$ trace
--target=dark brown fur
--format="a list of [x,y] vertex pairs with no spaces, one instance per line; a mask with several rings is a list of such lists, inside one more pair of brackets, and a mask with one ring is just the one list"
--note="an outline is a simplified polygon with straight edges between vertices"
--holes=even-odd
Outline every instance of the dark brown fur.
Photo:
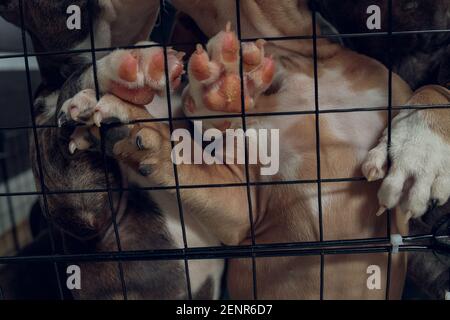
[[[33,138],[30,142],[31,160],[38,190],[41,190],[40,178],[44,180],[44,188],[49,193],[45,200],[41,196],[41,204],[44,212],[51,221],[63,231],[62,237],[55,240],[64,243],[64,251],[70,253],[87,253],[118,250],[114,230],[108,192],[82,193],[61,193],[61,191],[92,190],[105,190],[107,183],[104,167],[107,166],[107,178],[111,188],[117,189],[124,185],[117,163],[111,158],[104,159],[97,144],[95,150],[70,155],[68,151],[68,141],[73,128],[38,128],[39,151],[37,150]],[[65,9],[72,4],[78,5],[85,14],[90,4],[93,23],[100,13],[97,1],[79,0],[50,1],[38,0],[28,0],[24,2],[25,26],[33,41],[36,51],[62,51],[71,49],[89,36],[89,15],[83,14],[81,31],[67,31]],[[114,213],[118,215],[118,228],[122,250],[174,249],[173,242],[155,205],[147,195],[139,192],[111,192]],[[56,116],[46,117],[47,112],[52,111],[56,115],[63,102],[81,90],[79,78],[89,65],[79,54],[63,55],[38,56],[43,82],[38,92],[34,107],[37,124],[56,126]],[[179,262],[175,261],[140,261],[123,263],[124,275],[129,299],[181,299],[187,297],[185,276]],[[80,263],[82,278],[82,290],[71,292],[76,299],[123,299],[117,262],[104,263]],[[16,279],[30,279],[26,275],[33,266],[26,264],[18,268],[13,265],[0,269],[0,284],[6,299],[26,298],[31,299],[58,297],[54,290],[41,291],[36,281],[20,281]],[[1,0],[0,5],[0,15],[20,27],[20,13],[17,1]],[[44,98],[59,90],[58,105],[45,103]],[[203,298],[211,298],[209,286],[207,282],[199,294]],[[112,130],[108,136],[114,139],[121,136],[117,130]],[[52,289],[56,289],[52,271],[44,279],[53,279]],[[65,288],[65,270],[61,267],[62,285]],[[39,270],[52,268],[52,264],[43,264]],[[36,254],[48,254],[48,251],[32,250]],[[122,201],[124,209],[120,212],[119,205]],[[40,157],[42,168],[37,164]]]
[[[99,14],[99,9],[97,0],[92,1],[86,0],[61,0],[57,1],[37,0],[23,0],[24,25],[25,30],[30,34],[34,48],[34,52],[55,52],[67,50],[72,48],[76,45],[89,37],[89,15],[85,14],[81,14],[81,30],[68,30],[66,24],[67,16],[66,10],[69,5],[78,5],[83,13],[90,11],[93,22]],[[76,70],[80,64],[87,63],[77,54],[58,54],[50,56],[36,56],[38,61],[43,82],[47,85],[56,86],[61,85],[70,74]],[[18,0],[2,0],[0,3],[0,14],[8,21],[21,28],[21,20],[20,9]],[[28,48],[29,52],[33,52],[31,48]]]

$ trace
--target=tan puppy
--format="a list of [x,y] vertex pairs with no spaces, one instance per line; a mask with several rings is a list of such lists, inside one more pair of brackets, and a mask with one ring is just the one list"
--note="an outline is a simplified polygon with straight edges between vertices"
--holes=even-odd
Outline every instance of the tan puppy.
[[[184,109],[187,114],[198,115],[221,114],[240,111],[240,88],[235,83],[238,78],[239,44],[231,29],[222,30],[227,21],[237,13],[233,1],[172,1],[176,5],[194,18],[202,29],[211,36],[217,34],[209,43],[206,51],[199,47],[190,60],[189,70],[190,86],[185,90]],[[245,94],[245,108],[252,113],[295,111],[315,111],[313,49],[311,40],[270,41],[263,52],[261,41],[244,46]],[[319,103],[321,109],[337,109],[355,107],[386,107],[388,71],[378,62],[345,49],[320,38],[317,42],[318,65]],[[283,185],[271,184],[250,188],[256,243],[260,244],[290,242],[316,241],[320,239],[317,188],[315,182]],[[320,128],[321,178],[345,178],[362,176],[360,165],[386,125],[386,112],[324,113],[320,115]],[[386,236],[386,219],[376,217],[378,185],[364,182],[322,183],[323,240]],[[280,134],[280,170],[275,176],[260,176],[260,165],[250,165],[250,181],[272,181],[313,180],[317,178],[315,124],[315,114],[264,116],[249,118],[247,127],[278,129]],[[181,189],[182,204],[226,245],[251,244],[246,187],[230,187],[225,188],[191,188]],[[381,299],[385,297],[387,264],[387,254],[336,255],[324,256],[324,299]],[[320,275],[320,256],[260,258],[256,259],[258,298],[319,299]],[[174,186],[170,142],[170,133],[166,124],[147,123],[133,126],[129,139],[123,140],[114,146],[114,153],[123,163],[147,176],[147,183],[166,186]],[[241,1],[241,20],[243,37],[312,35],[311,15],[304,1],[249,1]],[[246,183],[244,165],[229,164],[198,165],[180,164],[177,169],[181,185],[200,184]],[[228,270],[228,287],[232,298],[252,298],[252,265],[250,259],[231,259]],[[402,253],[392,256],[390,298],[400,298],[405,274],[406,258]],[[138,113],[133,105],[117,99],[113,109],[104,104],[97,110],[107,118],[112,115],[124,122],[132,121]],[[401,105],[407,102],[411,94],[410,88],[397,76],[393,75],[393,105]],[[381,273],[381,290],[370,290],[367,286],[367,268],[372,265],[380,266]],[[221,129],[238,125],[234,119],[208,123]],[[405,224],[397,225],[393,220],[390,233],[408,232]],[[117,59],[117,70],[125,70],[127,63]],[[157,102],[153,101],[146,109],[158,111]],[[130,102],[130,97],[115,90],[115,94]],[[101,122],[103,116],[98,111],[96,123]],[[115,72],[108,77],[117,79]],[[129,89],[137,83],[124,86]],[[273,77],[275,67],[278,73]],[[271,84],[270,88],[261,94]]]

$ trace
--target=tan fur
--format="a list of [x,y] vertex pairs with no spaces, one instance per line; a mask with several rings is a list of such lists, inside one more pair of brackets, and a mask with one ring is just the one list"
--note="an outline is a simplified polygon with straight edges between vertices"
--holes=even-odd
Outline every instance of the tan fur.
[[142,41],[147,40],[150,33],[156,21],[159,10],[159,1],[125,0],[100,0],[99,5],[107,9],[105,11],[106,13],[105,20],[111,23],[111,42],[117,46],[123,46]]
[[[257,243],[315,241],[319,238],[316,193],[316,184],[306,185],[267,186],[252,188]],[[386,236],[385,219],[376,218],[377,200],[376,196],[377,186],[362,182],[322,184],[322,193],[330,195],[331,199],[323,203],[324,239],[341,239]],[[327,83],[326,71],[342,69],[344,77],[339,80],[349,85],[355,94],[376,88],[386,95],[386,100],[379,107],[387,106],[387,70],[378,62],[340,47],[321,38],[318,43],[319,102],[326,101],[327,95],[339,88],[339,83]],[[318,298],[319,278],[319,257],[291,258],[276,258],[257,259],[258,297],[263,298]],[[247,0],[241,2],[242,37],[263,37],[312,35],[311,17],[305,1],[267,1]],[[384,290],[367,290],[365,283],[367,276],[365,269],[370,263],[381,266],[382,274],[386,274],[387,258],[385,254],[366,254],[356,256],[340,255],[325,257],[325,298],[384,299]],[[360,160],[355,155],[354,146],[336,138],[330,128],[337,117],[322,115],[320,123],[321,141],[322,177],[345,177],[360,176]],[[303,159],[289,179],[316,179],[314,116],[304,116],[281,135],[281,143],[286,144]],[[267,51],[276,56],[286,70],[285,77],[290,73],[298,73],[313,77],[312,41],[308,40],[270,41]],[[226,19],[235,16],[234,1],[198,1],[195,5],[182,1],[173,1],[176,6],[194,18],[201,28],[211,36],[222,29]],[[274,96],[262,97],[257,103],[257,110],[263,112],[284,109],[290,94],[300,110],[304,104],[314,108],[314,102],[311,98],[312,79],[304,83],[292,84],[292,90],[282,86],[285,91]],[[222,206],[221,201],[226,201],[227,209],[225,215],[236,221],[236,211],[241,207],[241,225],[245,225],[246,210],[242,207],[246,202],[244,190],[232,196],[227,193],[226,200],[219,197],[221,190],[213,190],[202,195],[200,190],[183,192],[183,199],[198,205],[203,202],[210,203],[213,197],[217,202],[215,211]],[[234,298],[251,298],[251,265],[249,259],[235,259],[230,262],[228,277],[230,294]],[[391,293],[391,298],[400,298],[406,266],[405,255],[393,255]],[[393,105],[404,104],[411,95],[410,89],[398,76],[393,75]],[[192,183],[220,183],[212,173],[206,181],[203,167],[192,166],[180,169]],[[336,100],[332,105],[344,108],[371,105],[371,101],[354,101],[357,105],[344,105],[350,101],[344,97],[342,102]],[[210,216],[214,212],[203,206],[208,215],[203,221],[210,224],[221,214]],[[223,172],[242,182],[242,177],[230,174],[230,168],[214,168],[214,172]],[[224,230],[223,220],[210,227],[230,236]],[[240,228],[230,228],[227,232],[235,232],[237,239],[242,232]],[[381,122],[386,121],[386,113],[379,112],[378,116]],[[248,229],[247,238],[240,240],[240,244],[250,244]],[[393,220],[392,233],[399,232]],[[306,95],[300,96],[294,90],[303,90]],[[381,131],[374,134],[373,144]],[[360,121],[368,121],[362,113]],[[402,224],[401,228],[404,233],[408,228]],[[217,198],[210,192],[218,193]],[[282,157],[281,162],[289,160]],[[277,180],[284,177],[273,177]]]
[[[443,87],[435,85],[429,85],[421,88],[417,90],[412,98],[409,102],[409,104],[414,105],[450,105],[450,91]],[[450,108],[445,109],[431,109],[418,111],[423,114],[423,115],[431,129],[442,137],[446,142],[450,144]]]
[[[380,63],[331,43],[321,38],[317,43],[318,62],[319,104],[321,109],[360,107],[387,107],[388,72]],[[256,244],[314,241],[319,241],[317,184],[299,184],[255,186],[250,187]],[[386,124],[386,112],[357,112],[353,113],[320,114],[321,178],[344,178],[361,176],[360,166],[366,153],[373,147]],[[378,185],[365,182],[322,183],[323,233],[324,240],[387,237],[386,219],[375,215],[378,203],[376,195]],[[311,40],[270,41],[267,51],[273,54],[279,68],[279,90],[259,97],[253,112],[282,111],[313,111],[315,107],[314,90],[313,48]],[[240,187],[182,188],[180,192],[184,208],[197,218],[226,245],[251,244],[246,185]],[[317,179],[316,154],[315,115],[300,115],[248,118],[248,125],[280,129],[280,173],[272,177],[259,176],[259,165],[249,166],[250,181]],[[370,254],[365,253],[356,255],[325,255],[324,299],[384,299],[388,257],[386,253]],[[320,256],[256,258],[258,299],[319,299]],[[171,147],[168,126],[162,123],[146,123],[133,126],[129,139],[122,140],[113,147],[115,155],[133,169],[145,172],[150,180],[158,185],[173,186],[175,182],[170,154]],[[242,37],[311,35],[311,17],[305,1],[281,0],[276,2],[263,0],[243,0],[241,4]],[[173,0],[176,6],[194,18],[200,27],[211,36],[221,31],[230,17],[235,17],[234,1],[211,0],[191,1]],[[177,166],[180,185],[245,184],[245,171],[243,165],[194,165],[182,164]],[[239,299],[252,298],[252,272],[251,259],[230,259],[227,278],[230,297]],[[402,291],[406,265],[406,254],[392,255],[390,298],[399,300]],[[406,104],[412,92],[401,79],[393,75],[393,105]],[[374,264],[381,268],[382,290],[369,290],[366,285],[367,267]],[[397,215],[393,212],[391,233],[407,232],[407,226],[396,219]],[[141,148],[135,147],[138,138]],[[124,108],[134,108],[129,103]]]

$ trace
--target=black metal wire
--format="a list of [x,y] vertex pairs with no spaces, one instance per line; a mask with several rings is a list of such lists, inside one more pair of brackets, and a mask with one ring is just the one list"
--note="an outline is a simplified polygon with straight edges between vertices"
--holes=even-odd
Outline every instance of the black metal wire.
[[[239,44],[239,72],[240,78],[241,100],[241,115],[243,132],[246,132],[247,128],[246,120],[245,99],[244,70],[243,72],[243,51],[241,39],[242,39],[241,21],[240,10],[240,0],[236,0],[235,2],[237,33]],[[256,245],[256,241],[254,223],[252,199],[251,198],[250,177],[249,166],[248,143],[248,138],[244,146],[244,153],[245,159],[244,164],[246,192],[247,194],[248,210],[251,236],[252,248]],[[252,255],[251,259],[252,263],[252,281],[253,299],[258,300],[257,289],[257,279],[256,260],[256,256]]]
[[[388,49],[388,91],[388,131],[387,152],[388,156],[387,165],[387,170],[389,171],[391,164],[390,149],[391,145],[392,127],[392,31],[393,27],[392,6],[392,0],[388,0]],[[392,256],[392,251],[388,252],[386,285],[385,299],[389,301],[389,297],[391,278]],[[386,228],[387,236],[391,236],[391,211],[389,208],[386,213]]]
[[[389,36],[389,32],[362,32],[358,33],[327,34],[321,34],[317,35],[317,39],[351,38],[364,37],[364,38],[371,37],[385,37]],[[28,57],[50,56],[54,56],[70,54],[92,53],[90,49],[71,49],[69,50],[46,51],[36,52],[29,52]],[[299,35],[295,36],[288,36],[270,37],[272,36],[253,38],[244,38],[240,40],[243,42],[253,42],[259,39],[263,39],[267,41],[277,41],[300,40],[312,40],[312,35]],[[414,34],[423,34],[446,33],[450,32],[450,29],[431,29],[429,30],[417,30],[393,31],[391,35],[394,36],[398,36]],[[145,48],[159,46],[159,44],[148,44],[144,45],[119,46],[113,47],[100,47],[95,49],[96,52],[108,52],[120,49],[128,49]],[[198,43],[186,42],[172,42],[167,44],[168,47],[181,46],[194,46]],[[16,54],[0,54],[0,59],[7,59],[24,57],[23,54],[18,53]]]
[[[318,71],[317,35],[316,9],[314,0],[312,3],[312,19],[313,41],[313,56],[314,78],[314,93],[315,115],[315,128],[316,150],[316,157],[317,187],[318,200],[319,238],[322,243],[323,240],[323,223],[322,200],[321,170],[321,161],[320,138],[320,116],[319,109],[320,111],[319,98]],[[321,252],[320,259],[320,300],[324,300],[324,254]]]
[[[115,261],[119,260],[124,261],[138,261],[183,260],[187,257],[188,260],[222,259],[231,258],[248,258],[254,255],[258,257],[299,256],[312,256],[319,255],[323,252],[324,255],[348,254],[371,253],[386,253],[392,251],[392,246],[389,238],[365,238],[367,239],[322,241],[267,244],[209,247],[201,247],[182,249],[144,250],[102,252],[85,254],[70,254],[46,256],[12,256],[0,257],[0,264],[11,263],[22,263],[27,262],[32,263],[53,261],[54,262],[98,262]],[[399,246],[399,252],[424,251],[434,250],[436,247],[432,242],[429,244],[415,244],[415,240],[409,240],[410,244],[403,244]],[[434,234],[426,235],[428,239],[434,239]],[[446,253],[450,255],[450,247],[448,247]]]
[[[448,274],[448,291],[450,294],[450,267],[449,265]],[[447,227],[447,234],[450,235],[450,222],[448,222]]]
[[[21,31],[22,43],[24,55],[23,54],[25,66],[27,87],[28,101],[33,132],[33,139],[36,150],[36,154],[39,176],[39,182],[42,194],[44,209],[45,214],[46,212],[46,217],[49,223],[49,234],[52,255],[56,253],[56,249],[53,228],[53,224],[49,210],[48,205],[45,182],[44,181],[44,174],[40,150],[40,146],[37,132],[35,115],[34,112],[33,96],[32,92],[30,71],[28,57],[28,50],[27,46],[24,16],[25,16],[23,0],[19,0],[20,27]],[[58,287],[58,293],[61,300],[63,300],[64,296],[58,266],[55,261],[53,264],[55,270],[55,274]]]
[[[316,180],[318,179],[304,180],[301,179],[297,180],[261,181],[249,182],[250,186],[286,185],[293,184],[307,184],[328,183],[349,182],[366,181],[366,178],[362,177],[353,177],[349,178],[335,178]],[[246,182],[242,183],[233,183],[213,184],[195,185],[197,184],[187,185],[179,185],[178,189],[196,189],[238,187],[244,187],[248,184]],[[136,187],[127,187],[112,188],[108,189],[115,192],[133,191],[140,190],[147,191],[170,190],[178,188],[174,185],[170,186],[158,186],[146,187],[142,186]],[[84,189],[62,190],[47,190],[46,195],[61,194],[95,193],[107,192],[109,190],[105,188],[99,188],[95,189]],[[22,192],[0,193],[0,197],[15,196],[43,195],[38,191]]]
[[[164,31],[166,26],[163,14],[160,14],[160,20],[163,32],[163,42],[164,64],[166,87],[166,92],[167,102],[169,117],[169,124],[170,134],[172,135],[174,128],[172,114],[171,94],[170,85],[170,77],[168,65],[168,61],[166,40],[166,36]],[[173,170],[175,182],[175,186],[177,202],[179,213],[180,222],[182,231],[182,236],[184,248],[184,251],[188,249],[188,245],[185,225],[184,220],[184,213],[180,190],[178,171],[177,165],[173,161]],[[190,278],[189,265],[188,260],[186,255],[184,261],[187,290],[189,300],[192,300],[192,292]],[[165,8],[165,4],[164,0],[160,0],[160,10],[163,10]],[[173,150],[175,143],[171,138],[171,146]]]
[[[260,112],[262,113],[251,112],[246,112],[245,118],[256,117],[283,116],[308,115],[314,115],[318,112],[320,114],[336,114],[343,113],[364,112],[389,111],[388,107],[357,107],[353,108],[327,109],[314,110],[298,111]],[[174,121],[203,120],[229,118],[241,118],[243,114],[239,113],[237,114],[231,113],[230,114],[218,115],[192,116],[180,116],[171,118]],[[448,109],[450,108],[450,104],[438,104],[434,105],[414,105],[392,106],[391,111],[412,110],[431,110]],[[152,122],[160,122],[169,121],[169,117],[158,117],[160,118],[139,119],[130,121],[128,124],[132,124]],[[16,130],[33,129],[32,126],[21,125],[23,126],[14,126],[0,127],[0,130]],[[60,128],[56,125],[36,125],[36,128],[40,129],[51,128]],[[114,124],[108,124],[109,127],[121,126],[124,124],[118,123]],[[85,127],[85,124],[76,124],[77,127]]]
[[[15,250],[17,253],[20,249],[20,244],[17,232],[16,220],[15,219],[14,210],[11,196],[6,196],[6,200],[11,227],[12,236]],[[9,177],[7,169],[6,160],[7,154],[0,154],[0,166],[2,173],[3,180],[6,193],[11,193],[9,182]],[[0,139],[3,137],[0,135]]]
[[[101,130],[102,146],[106,184],[106,188],[83,190],[48,190],[44,182],[37,128],[56,128],[56,125],[37,125],[34,117],[30,73],[28,61],[29,57],[34,57],[83,53],[91,53],[93,65],[94,80],[97,98],[100,98],[97,79],[96,52],[112,51],[119,48],[95,48],[95,43],[92,16],[89,11],[91,49],[28,53],[25,36],[23,0],[19,0],[20,7],[23,54],[14,54],[0,55],[0,59],[24,58],[27,77],[27,86],[32,122],[31,126],[0,127],[0,130],[13,130],[32,129],[37,156],[40,190],[35,192],[11,192],[8,187],[0,197],[38,195],[43,197],[44,210],[49,218],[47,195],[71,193],[75,194],[99,192],[107,192],[113,226],[118,250],[113,252],[98,252],[90,254],[56,254],[52,228],[50,234],[52,254],[48,256],[0,257],[0,264],[50,262],[54,265],[60,297],[64,298],[57,264],[69,262],[88,262],[111,261],[117,262],[124,299],[128,298],[122,265],[123,261],[170,260],[184,260],[188,297],[192,299],[189,269],[189,260],[201,259],[252,258],[253,296],[257,300],[257,286],[256,257],[300,256],[320,255],[320,299],[324,298],[324,265],[326,255],[345,254],[388,253],[386,289],[385,299],[389,299],[389,289],[391,280],[392,246],[390,242],[391,228],[391,213],[387,213],[387,237],[344,240],[324,240],[322,204],[322,184],[326,183],[366,181],[364,177],[336,178],[322,178],[320,156],[320,115],[335,113],[384,111],[388,112],[388,149],[391,145],[392,115],[394,110],[447,109],[450,105],[393,106],[392,101],[392,42],[396,36],[412,34],[445,33],[450,30],[425,30],[393,31],[392,16],[392,0],[388,0],[388,32],[382,32],[335,34],[317,34],[316,19],[316,7],[312,7],[312,17],[313,35],[308,35],[273,37],[260,37],[268,41],[312,40],[314,64],[314,88],[315,106],[313,110],[258,113],[246,112],[245,108],[242,43],[255,41],[261,38],[243,38],[241,32],[240,0],[235,0],[238,38],[240,43],[239,53],[240,61],[239,70],[241,78],[241,113],[216,116],[173,117],[171,103],[167,53],[167,48],[177,45],[196,45],[192,43],[170,43],[163,36],[163,45],[155,44],[119,47],[123,49],[162,47],[165,59],[166,92],[169,114],[168,118],[146,119],[136,120],[131,123],[168,121],[172,133],[174,121],[180,121],[219,118],[241,118],[244,131],[246,130],[246,119],[250,117],[275,116],[315,115],[316,141],[317,179],[276,181],[251,181],[248,166],[248,149],[245,143],[245,171],[246,179],[244,183],[193,185],[180,185],[178,176],[177,165],[173,166],[175,181],[175,186],[126,188],[121,185],[116,188],[110,185],[104,142],[105,132],[116,125],[103,126]],[[386,37],[388,42],[388,107],[320,109],[319,100],[317,39],[350,38],[355,37]],[[251,245],[219,247],[188,248],[181,195],[181,189],[208,188],[226,188],[229,187],[246,187],[251,237]],[[318,195],[319,229],[319,241],[307,242],[256,244],[252,207],[251,187],[270,185],[286,185],[288,184],[316,184]],[[112,193],[139,190],[169,190],[176,189],[177,200],[184,245],[183,249],[130,251],[122,250],[113,202]],[[405,244],[398,247],[400,252],[421,251],[432,251],[436,249],[436,234],[429,234],[402,237]],[[164,31],[165,25],[163,14],[159,14]],[[430,241],[430,244],[415,244],[419,241]],[[449,255],[450,249],[438,247]],[[166,3],[160,0],[161,9]],[[2,164],[2,170],[6,172]]]
[[[103,158],[103,166],[109,205],[115,238],[117,249],[120,253],[122,250],[121,242],[118,227],[116,213],[114,206],[112,193],[109,178],[108,165],[108,161],[105,149],[105,134],[108,129],[106,125],[100,128],[101,151]],[[93,21],[92,13],[89,9],[89,29],[90,37],[91,55],[95,90],[97,102],[100,100],[100,94],[97,73],[97,64],[95,46],[95,39]],[[124,272],[122,263],[119,259],[117,262],[120,282],[121,283],[122,293],[124,300],[128,299],[126,283],[124,277]],[[93,0],[90,0],[90,8],[93,8]],[[120,206],[120,198],[117,207],[119,211]]]

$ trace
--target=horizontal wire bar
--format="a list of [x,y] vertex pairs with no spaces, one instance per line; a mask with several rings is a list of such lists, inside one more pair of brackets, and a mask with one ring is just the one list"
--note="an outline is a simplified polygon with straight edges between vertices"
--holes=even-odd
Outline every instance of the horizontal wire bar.
[[[118,50],[122,49],[123,50],[142,49],[156,47],[162,47],[162,45],[155,43],[151,43],[153,44],[139,45],[124,46],[110,47],[106,47],[94,48],[94,51],[90,48],[84,49],[75,49],[55,51],[36,52],[28,54],[29,57],[49,56],[54,55],[60,55],[90,53],[93,51],[96,52],[106,52]],[[23,54],[9,54],[7,55],[0,55],[0,59],[4,59],[19,58],[23,57]]]
[[[357,108],[327,109],[318,110],[319,114],[334,114],[356,112],[371,112],[386,111],[390,109],[387,107],[362,107]],[[245,113],[245,117],[285,116],[304,115],[312,115],[316,114],[316,110],[308,110],[304,111],[290,111],[250,113]],[[181,116],[172,118],[173,121],[186,121],[203,120],[242,117],[242,114],[236,113],[230,113],[232,114],[197,116]],[[391,110],[421,110],[444,109],[450,109],[450,104],[439,104],[435,105],[413,105],[393,106]],[[128,125],[141,123],[164,122],[170,121],[166,116],[161,118],[141,119],[132,120],[128,123],[117,123],[109,124],[110,127],[124,126]],[[11,126],[7,127],[0,127],[0,130],[24,130],[33,129],[33,126]],[[56,125],[36,125],[37,129],[56,129],[60,128]],[[73,127],[83,127],[88,125],[82,124],[74,124]]]
[[[323,249],[336,250],[345,253],[342,249],[346,248],[351,250],[356,249],[364,249],[371,250],[375,248],[376,253],[380,248],[390,248],[390,238],[382,237],[377,237],[373,238],[344,239],[317,241],[293,242],[264,244],[229,246],[199,247],[192,247],[185,250],[189,259],[206,259],[218,257],[223,257],[232,253],[242,253],[251,250],[252,246],[258,252],[263,254],[284,249],[287,253],[314,249],[318,250],[317,253],[308,252],[313,255],[320,255]],[[44,256],[10,256],[0,257],[0,264],[8,263],[27,262],[45,262],[54,259],[67,262],[76,260],[81,261],[112,261],[125,259],[126,260],[140,260],[142,256],[148,260],[164,260],[165,258],[176,259],[184,259],[183,249],[164,249],[160,250],[138,250],[117,252],[101,252],[85,254],[75,254]],[[404,243],[417,241],[434,238],[434,234],[421,234],[403,237]],[[402,245],[400,248],[411,250],[411,248],[420,247],[416,245]],[[423,249],[432,249],[424,246],[419,246]]]
[[[317,39],[343,38],[366,37],[385,37],[389,36],[389,32],[363,32],[361,33],[324,34],[317,35]],[[312,40],[314,35],[310,35],[286,36],[274,36],[243,38],[241,42],[251,42],[259,39],[263,39],[267,41],[307,40]],[[34,57],[54,55],[63,55],[72,54],[91,53],[92,51],[91,47],[86,49],[76,49],[40,52],[31,52],[26,55],[29,57]],[[162,47],[162,45],[157,43],[151,43],[153,44],[141,45],[106,47],[94,48],[94,52],[106,52],[121,49],[127,50],[143,48]],[[409,30],[392,32],[393,36],[409,35],[414,34],[422,34],[445,33],[450,32],[450,29],[432,29],[428,30]],[[200,42],[180,42],[178,43],[171,43],[167,44],[167,47],[182,46],[194,46]],[[25,54],[10,54],[0,55],[0,60],[4,59],[23,58]]]
[[[144,261],[167,260],[195,260],[218,259],[241,258],[250,258],[254,255],[257,257],[277,257],[322,255],[376,253],[390,252],[393,247],[389,244],[384,245],[364,246],[332,248],[325,246],[309,247],[305,248],[301,247],[277,246],[272,248],[268,245],[261,249],[258,244],[254,246],[222,247],[211,247],[161,250],[145,250],[113,252],[87,253],[78,254],[35,256],[14,256],[0,257],[0,264],[25,263],[60,262],[102,262],[109,261],[113,262],[118,261]],[[399,245],[399,251],[424,251],[433,250],[433,247],[428,245]]]
[[[44,193],[48,195],[67,194],[98,193],[102,193],[110,191],[114,192],[152,191],[173,190],[178,187],[174,185],[169,186],[156,186],[146,187],[140,186],[136,187],[104,188],[91,189],[55,190],[48,190]],[[250,186],[286,185],[305,184],[314,184],[319,182],[324,183],[332,183],[351,182],[368,181],[363,177],[352,177],[348,178],[334,178],[302,180],[301,179],[297,180],[275,181],[259,181],[249,182]],[[242,187],[246,187],[247,183],[224,183],[222,184],[211,184],[179,185],[179,189],[197,189],[220,188]],[[13,196],[19,196],[42,195],[43,193],[39,191],[31,191],[29,192],[18,192],[0,193],[0,197]]]
[[[317,35],[317,39],[343,38],[368,37],[387,37],[390,35],[389,32],[362,32],[360,33],[349,33],[327,34],[323,34]],[[260,39],[263,39],[267,41],[275,41],[298,40],[312,40],[314,35],[283,36],[254,37],[242,39],[242,42],[253,42]],[[431,29],[429,30],[421,30],[401,31],[393,32],[392,35],[396,36],[416,34],[422,34],[445,33],[450,32],[450,29]]]

